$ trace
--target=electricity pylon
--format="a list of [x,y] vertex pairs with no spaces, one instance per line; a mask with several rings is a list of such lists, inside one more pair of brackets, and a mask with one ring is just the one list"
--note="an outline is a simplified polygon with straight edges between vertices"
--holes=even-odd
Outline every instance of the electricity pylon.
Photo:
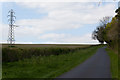
[[7,43],[11,45],[15,43],[14,28],[18,26],[14,25],[16,17],[15,16],[14,17],[15,13],[12,9],[8,12],[8,16],[7,16],[9,19],[8,18],[9,26],[8,39],[7,41],[9,42]]

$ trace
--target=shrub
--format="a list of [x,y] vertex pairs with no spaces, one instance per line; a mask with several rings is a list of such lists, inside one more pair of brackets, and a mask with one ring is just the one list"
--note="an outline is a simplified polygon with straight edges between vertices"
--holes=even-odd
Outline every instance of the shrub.
[[46,56],[55,55],[66,54],[70,52],[73,52],[81,48],[73,48],[75,49],[71,48],[61,48],[57,47],[45,48],[27,48],[29,49],[25,48],[27,49],[16,48],[12,48],[8,47],[9,48],[3,48],[2,51],[2,61],[5,62],[12,62],[24,59],[33,57],[34,56]]

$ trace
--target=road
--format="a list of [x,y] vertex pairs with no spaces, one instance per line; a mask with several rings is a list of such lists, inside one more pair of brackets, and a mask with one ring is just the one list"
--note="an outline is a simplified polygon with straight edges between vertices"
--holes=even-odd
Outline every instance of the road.
[[99,48],[97,52],[91,57],[81,64],[74,68],[68,72],[67,72],[62,75],[56,78],[111,78],[110,67],[110,61],[109,57],[106,52],[105,50],[105,46],[104,48]]

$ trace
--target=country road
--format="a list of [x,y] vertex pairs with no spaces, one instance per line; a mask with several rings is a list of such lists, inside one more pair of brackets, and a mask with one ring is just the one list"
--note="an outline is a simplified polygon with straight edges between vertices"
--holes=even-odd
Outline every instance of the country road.
[[70,71],[65,73],[58,77],[56,78],[111,78],[110,67],[110,61],[109,57],[106,52],[105,50],[105,46],[104,48],[99,48],[97,52],[91,57],[81,64],[71,70]]

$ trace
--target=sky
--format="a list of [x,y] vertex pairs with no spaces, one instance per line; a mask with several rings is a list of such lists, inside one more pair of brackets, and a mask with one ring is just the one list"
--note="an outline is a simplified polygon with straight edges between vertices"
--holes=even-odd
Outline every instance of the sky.
[[2,2],[1,4],[0,2],[1,9],[0,9],[2,20],[0,23],[0,32],[2,32],[2,35],[0,35],[1,39],[0,38],[0,42],[5,43],[7,43],[8,35],[8,28],[9,30],[8,21],[8,17],[7,19],[8,11],[12,9],[13,9],[15,13],[16,19],[15,25],[17,25],[20,27],[16,27],[15,30],[15,37],[16,43],[37,44],[96,44],[100,43],[96,40],[94,40],[91,38],[92,32],[97,28],[95,27],[99,26],[99,20],[106,16],[111,16],[111,17],[115,16],[115,11],[117,8],[117,2],[104,2],[99,5],[101,6],[98,6],[99,2]]

